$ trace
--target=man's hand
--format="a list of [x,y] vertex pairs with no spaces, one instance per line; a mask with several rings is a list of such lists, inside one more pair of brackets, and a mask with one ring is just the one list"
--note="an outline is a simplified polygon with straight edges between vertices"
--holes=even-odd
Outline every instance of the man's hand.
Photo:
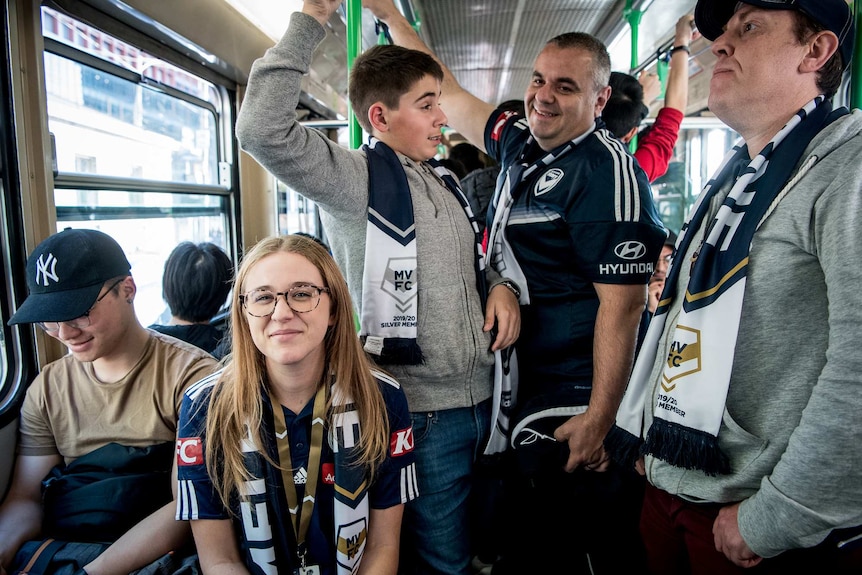
[[394,4],[393,0],[362,0],[362,6],[370,10],[375,17],[381,21],[385,22],[395,14],[400,14]]
[[304,0],[302,12],[317,19],[321,25],[326,26],[332,14],[336,11],[342,0]]
[[519,336],[521,321],[518,301],[513,292],[504,285],[498,284],[491,289],[488,296],[485,313],[485,320],[483,331],[488,332],[493,328],[496,321],[497,335],[492,345],[491,351],[501,350],[513,344]]
[[555,440],[567,442],[569,450],[569,457],[564,467],[565,471],[570,473],[581,467],[589,471],[606,471],[610,464],[610,459],[604,448],[603,441],[608,431],[593,424],[587,412],[583,414],[573,416],[554,431]]
[[678,19],[675,29],[674,46],[689,46],[691,43],[693,35],[693,28],[694,18],[693,14],[685,14]]
[[639,75],[638,80],[642,87],[644,96],[643,99],[644,104],[649,107],[659,96],[662,88],[661,83],[656,73],[648,73],[645,71]]
[[713,525],[713,533],[716,550],[722,552],[730,561],[739,566],[745,568],[753,567],[762,561],[762,557],[755,554],[748,546],[739,532],[738,513],[740,502],[720,509],[717,517]]
[[648,286],[648,309],[651,314],[655,312],[659,303],[661,294],[664,289],[665,284],[665,280],[651,281]]

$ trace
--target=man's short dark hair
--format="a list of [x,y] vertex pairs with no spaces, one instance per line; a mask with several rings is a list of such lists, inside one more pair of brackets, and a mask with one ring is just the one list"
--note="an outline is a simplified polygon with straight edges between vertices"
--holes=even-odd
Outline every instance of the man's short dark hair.
[[511,111],[516,113],[522,116],[526,116],[525,110],[524,99],[511,99],[501,102],[498,106],[498,108],[505,111]]
[[611,66],[610,56],[605,45],[597,38],[589,34],[581,32],[570,32],[556,36],[547,42],[548,45],[554,45],[559,48],[564,49],[574,48],[583,50],[592,54],[593,65],[592,74],[594,86],[597,91],[603,89],[608,84]]
[[613,90],[602,112],[602,117],[608,129],[618,138],[622,138],[641,123],[649,111],[643,101],[644,96],[642,84],[632,75],[619,72],[611,72],[609,84]]
[[[841,58],[840,50],[837,50],[816,74],[817,88],[828,98],[832,98],[840,87],[845,66]],[[798,43],[804,44],[812,35],[827,29],[805,13],[793,10],[791,11],[795,18],[794,33]]]
[[209,321],[221,309],[230,291],[233,274],[232,262],[226,253],[218,246],[210,242],[196,243],[185,241],[176,246],[166,261],[163,278],[163,296],[170,308],[172,315],[186,321],[197,322]]
[[360,125],[370,134],[373,130],[368,120],[368,111],[375,102],[380,102],[392,109],[398,109],[400,97],[412,89],[414,85],[425,77],[430,75],[439,81],[443,82],[443,72],[439,63],[426,53],[394,45],[377,45],[368,49],[354,60],[349,80],[349,98],[352,109]]

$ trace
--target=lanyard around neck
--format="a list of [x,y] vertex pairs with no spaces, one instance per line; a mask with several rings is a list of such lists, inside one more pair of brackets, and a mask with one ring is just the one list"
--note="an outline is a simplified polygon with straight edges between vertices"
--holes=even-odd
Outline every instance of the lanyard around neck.
[[291,523],[297,540],[297,555],[304,566],[306,547],[305,543],[315,502],[315,494],[319,476],[325,420],[324,416],[326,392],[325,385],[320,385],[315,395],[312,416],[312,427],[308,461],[306,486],[301,508],[299,506],[297,490],[294,482],[290,450],[290,439],[287,432],[287,426],[282,406],[270,391],[270,398],[274,414],[276,440],[278,447],[280,467],[286,496],[291,517]]

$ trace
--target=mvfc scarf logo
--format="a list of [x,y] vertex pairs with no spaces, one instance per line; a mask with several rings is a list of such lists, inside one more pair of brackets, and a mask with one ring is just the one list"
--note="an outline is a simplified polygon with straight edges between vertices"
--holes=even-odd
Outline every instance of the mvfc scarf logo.
[[36,266],[35,284],[41,284],[46,287],[49,285],[49,279],[59,283],[59,278],[55,272],[57,260],[50,252],[46,257],[45,254],[39,256]]
[[671,344],[661,382],[662,388],[667,392],[672,391],[676,386],[675,380],[697,372],[701,370],[701,349],[700,330],[690,328],[678,325],[674,333],[674,339]]
[[539,196],[548,192],[556,186],[562,179],[564,175],[563,170],[556,168],[552,168],[540,176],[534,187],[534,195]]
[[367,527],[365,519],[361,519],[350,524],[339,527],[336,534],[337,540],[336,542],[338,553],[344,556],[349,560],[354,559],[363,547],[367,537]]
[[[387,263],[381,288],[385,292],[392,296],[398,303],[404,306],[416,297],[417,292],[416,261],[416,257],[406,257],[402,258],[390,258]],[[398,307],[402,311],[406,311],[407,307],[402,308]]]

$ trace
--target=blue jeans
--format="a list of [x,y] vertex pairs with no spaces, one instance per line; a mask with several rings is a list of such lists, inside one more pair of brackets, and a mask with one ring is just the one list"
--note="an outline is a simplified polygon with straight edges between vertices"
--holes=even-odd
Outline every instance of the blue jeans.
[[471,573],[470,562],[474,551],[470,541],[471,521],[470,497],[474,479],[474,464],[484,448],[489,434],[491,401],[487,400],[475,406],[431,412],[411,412],[415,442],[414,446],[419,494],[418,498],[406,504],[402,529],[400,574],[422,575],[431,574],[458,575]]

